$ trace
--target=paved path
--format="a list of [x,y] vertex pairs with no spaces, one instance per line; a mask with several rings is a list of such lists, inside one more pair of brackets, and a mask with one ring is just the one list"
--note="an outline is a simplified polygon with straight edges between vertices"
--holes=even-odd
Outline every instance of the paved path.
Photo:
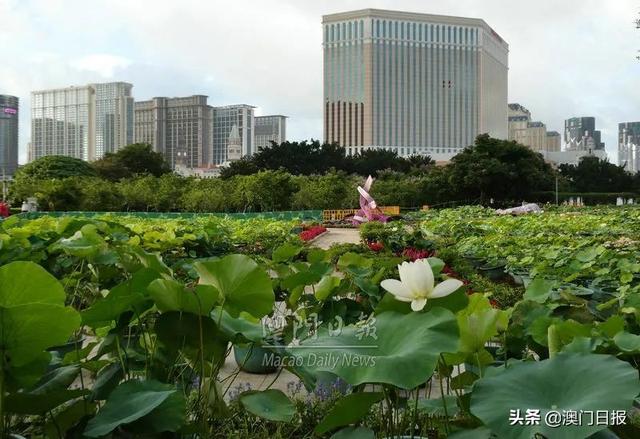
[[354,228],[328,228],[327,232],[317,238],[312,244],[317,247],[324,249],[328,249],[332,245],[338,243],[351,243],[356,244],[360,242],[359,230]]

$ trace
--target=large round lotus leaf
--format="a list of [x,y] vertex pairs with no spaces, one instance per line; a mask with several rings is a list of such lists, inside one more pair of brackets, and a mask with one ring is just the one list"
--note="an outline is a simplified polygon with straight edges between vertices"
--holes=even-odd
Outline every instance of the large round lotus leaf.
[[262,391],[251,391],[243,393],[240,397],[241,404],[251,413],[262,418],[274,421],[286,422],[290,422],[295,414],[296,409],[291,401],[282,391],[273,389]]
[[194,266],[200,277],[199,283],[213,286],[222,294],[224,302],[223,307],[233,316],[237,316],[240,312],[245,311],[258,318],[265,316],[271,312],[275,301],[275,297],[272,287],[272,282],[265,270],[259,267],[257,263],[245,255],[230,255],[218,260],[194,263]]
[[172,397],[177,391],[174,386],[151,380],[130,380],[120,384],[111,394],[106,403],[94,418],[90,420],[84,432],[86,437],[102,437],[122,425],[137,422],[138,427],[142,421],[151,426],[147,431],[176,431],[184,422],[185,400],[181,398]]
[[[497,375],[478,380],[474,387],[471,398],[471,412],[480,419],[499,437],[507,437],[511,439],[529,439],[536,434],[555,439],[584,438],[606,428],[606,425],[588,425],[590,420],[588,413],[580,426],[576,425],[552,428],[546,425],[544,421],[546,413],[554,410],[560,412],[572,410],[596,413],[599,410],[628,410],[640,389],[637,371],[627,363],[607,355],[561,353],[552,359],[536,362],[527,362],[513,365]],[[540,411],[541,420],[539,425],[510,425],[510,410],[519,410],[523,417],[528,409]]]
[[[65,293],[57,279],[33,262],[14,262],[0,267],[0,356],[4,357],[5,365],[11,379],[20,380],[22,374],[32,375],[35,371],[26,366],[41,358],[45,348],[66,342],[80,324],[80,316],[74,309],[64,306]],[[35,362],[41,367],[41,361]]]
[[343,328],[339,334],[321,330],[317,338],[304,341],[299,348],[289,347],[290,354],[298,357],[297,361],[312,370],[330,372],[339,376],[352,385],[367,383],[386,383],[406,389],[411,389],[427,381],[435,369],[439,355],[444,352],[455,352],[458,345],[458,327],[455,316],[448,310],[441,308],[435,308],[425,313],[402,314],[394,312],[386,312],[373,317],[369,321]]
[[0,306],[4,307],[8,307],[27,304],[40,303],[59,305],[64,305],[65,293],[61,284],[50,274],[42,267],[32,262],[18,261],[0,267]]
[[351,394],[339,399],[333,407],[316,427],[314,431],[318,434],[322,434],[339,427],[355,423],[368,414],[373,404],[380,401],[384,398],[384,394],[379,392],[361,392]]
[[218,291],[213,287],[209,285],[198,285],[194,288],[187,288],[181,283],[172,279],[156,279],[148,285],[147,289],[151,297],[154,301],[157,307],[161,312],[176,311],[180,311],[200,315],[207,316],[213,308],[219,296]]

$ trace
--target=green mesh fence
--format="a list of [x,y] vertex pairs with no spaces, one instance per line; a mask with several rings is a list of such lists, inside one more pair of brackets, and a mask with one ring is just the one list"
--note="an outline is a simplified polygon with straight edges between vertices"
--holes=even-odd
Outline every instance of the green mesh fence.
[[276,219],[289,220],[293,219],[310,220],[314,220],[318,221],[322,220],[322,210],[301,210],[299,211],[256,212],[236,213],[193,213],[171,212],[90,212],[92,211],[38,212],[22,213],[18,215],[23,218],[32,219],[38,218],[43,216],[60,217],[66,216],[83,217],[91,217],[108,215],[123,216],[130,216],[142,218],[156,219],[169,218],[189,218],[213,216],[214,217],[226,217],[236,219],[248,219],[255,218]]

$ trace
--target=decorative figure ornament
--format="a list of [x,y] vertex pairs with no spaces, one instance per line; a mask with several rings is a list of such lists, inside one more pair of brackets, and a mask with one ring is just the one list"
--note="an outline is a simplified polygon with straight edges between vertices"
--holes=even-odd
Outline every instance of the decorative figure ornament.
[[352,217],[352,221],[356,225],[372,221],[377,221],[385,223],[388,221],[388,217],[378,208],[376,203],[369,193],[370,190],[373,183],[373,178],[369,175],[363,186],[358,186],[360,210]]

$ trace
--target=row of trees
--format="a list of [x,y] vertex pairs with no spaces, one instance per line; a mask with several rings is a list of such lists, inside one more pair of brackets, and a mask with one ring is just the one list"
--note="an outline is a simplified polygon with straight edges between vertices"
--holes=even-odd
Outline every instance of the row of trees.
[[429,157],[415,155],[408,158],[399,157],[395,152],[384,150],[367,150],[351,156],[346,156],[344,148],[334,144],[322,144],[318,141],[290,142],[286,141],[280,144],[273,143],[268,147],[261,149],[255,154],[232,163],[222,171],[221,178],[228,178],[238,175],[250,175],[262,170],[275,170],[282,169],[294,175],[314,175],[323,174],[332,170],[363,176],[371,175],[376,176],[383,170],[389,170],[398,172],[416,174],[424,172],[436,163]]
[[20,169],[10,192],[14,205],[35,194],[43,210],[232,212],[311,209],[348,208],[358,206],[356,187],[369,174],[378,176],[372,192],[379,204],[415,207],[430,204],[485,202],[492,199],[498,202],[510,202],[546,200],[558,181],[560,192],[633,192],[640,186],[640,180],[620,167],[595,158],[586,158],[577,166],[562,166],[556,171],[537,153],[514,142],[499,140],[483,135],[477,138],[475,144],[454,157],[448,166],[437,166],[428,158],[415,157],[403,159],[388,151],[368,151],[355,157],[345,157],[342,148],[312,142],[295,143],[287,142],[264,149],[252,157],[232,164],[220,179],[204,179],[186,178],[171,173],[159,154],[153,152],[148,145],[132,145],[91,164],[65,157],[44,157]]
[[171,168],[165,160],[162,154],[154,152],[149,144],[131,144],[113,153],[106,153],[102,159],[90,163],[79,159],[65,156],[45,156],[21,167],[16,174],[16,181],[33,180],[60,179],[70,177],[97,177],[111,181],[116,181],[141,175],[148,175],[159,176],[172,172]]

